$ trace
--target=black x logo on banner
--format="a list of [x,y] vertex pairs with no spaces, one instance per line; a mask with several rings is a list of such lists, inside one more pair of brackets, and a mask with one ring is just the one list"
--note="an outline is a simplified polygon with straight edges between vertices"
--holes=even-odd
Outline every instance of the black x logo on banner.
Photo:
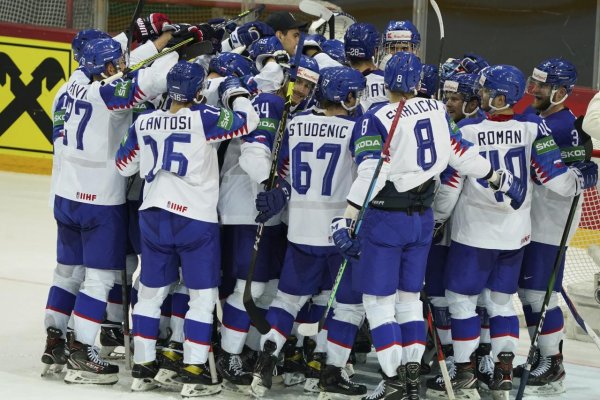
[[62,67],[56,59],[52,58],[47,58],[39,65],[35,69],[31,74],[33,78],[26,86],[20,78],[21,72],[18,67],[8,55],[0,52],[0,85],[4,86],[7,82],[7,76],[10,76],[10,89],[15,98],[0,112],[0,136],[8,130],[23,113],[27,112],[31,118],[50,143],[52,143],[52,119],[40,104],[38,99],[42,92],[42,85],[45,78],[46,81],[45,86],[47,90],[51,90],[62,80],[66,78]]

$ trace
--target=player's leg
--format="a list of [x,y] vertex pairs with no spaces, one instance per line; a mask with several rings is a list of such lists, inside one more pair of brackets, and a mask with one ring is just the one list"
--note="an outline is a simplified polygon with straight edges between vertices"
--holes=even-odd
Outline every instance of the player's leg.
[[158,233],[164,229],[160,221],[166,211],[154,209],[140,211],[140,223],[142,231],[142,240],[141,244],[142,256],[142,262],[136,302],[132,313],[134,346],[134,365],[132,370],[133,382],[131,387],[132,391],[144,391],[157,387],[153,380],[159,368],[156,358],[156,343],[159,333],[161,306],[169,294],[171,285],[178,277],[178,273],[176,260],[173,256],[173,252],[167,231],[162,236]]
[[444,273],[449,247],[444,245],[439,244],[431,246],[428,256],[424,289],[427,294],[432,305],[437,334],[446,358],[453,355],[452,348],[452,340],[450,318],[450,314],[447,300],[445,297]]
[[493,377],[488,386],[492,391],[501,393],[507,398],[509,392],[512,388],[512,363],[518,342],[519,332],[519,324],[513,304],[512,297],[517,290],[519,273],[521,267],[523,255],[523,249],[500,251],[496,261],[494,270],[488,280],[484,296],[490,320],[490,332],[493,356],[495,364]]
[[261,351],[254,370],[252,386],[252,391],[255,396],[262,397],[271,386],[273,369],[278,355],[292,330],[293,324],[299,311],[312,295],[317,292],[320,285],[323,272],[327,270],[326,256],[331,247],[299,245],[289,242],[286,253],[277,294],[267,313],[267,319],[271,326],[271,330],[261,337],[260,345]]
[[218,224],[194,220],[172,214],[172,224],[177,232],[174,236],[177,244],[177,250],[180,256],[183,280],[188,288],[190,297],[189,304],[189,309],[185,315],[184,329],[185,339],[183,345],[184,356],[181,374],[181,379],[184,384],[181,394],[185,397],[191,397],[208,395],[220,392],[221,388],[220,382],[213,381],[208,364],[208,359],[212,344],[214,311],[218,296],[218,289],[220,282],[221,266],[220,253],[220,236]]
[[112,365],[101,359],[94,345],[95,339],[99,332],[101,323],[105,317],[108,295],[121,271],[125,266],[126,240],[126,209],[124,205],[114,206],[98,206],[76,203],[74,209],[82,228],[83,260],[86,270],[85,280],[75,302],[74,311],[74,341],[71,347],[68,366],[69,370],[65,378],[65,382],[76,383],[94,383],[111,384],[117,381],[118,366]]
[[[532,367],[525,391],[528,394],[559,394],[565,391],[564,383],[565,371],[562,362],[561,344],[564,337],[564,318],[558,303],[558,293],[561,289],[565,263],[564,255],[556,278],[554,290],[551,295],[541,332],[538,341],[539,352],[537,362]],[[523,264],[519,281],[519,293],[530,335],[538,323],[547,286],[552,270],[549,266],[553,265],[558,252],[558,246],[549,245],[536,242],[531,242],[525,249]],[[515,368],[515,376],[521,376],[522,367]]]
[[353,276],[363,295],[363,303],[369,323],[373,342],[378,360],[385,377],[370,398],[385,398],[393,393],[405,395],[405,376],[400,377],[398,372],[402,359],[402,344],[401,329],[395,318],[396,291],[399,286],[402,249],[405,242],[401,230],[396,228],[407,222],[398,218],[405,213],[384,211],[376,209],[369,209],[365,212],[359,236],[361,245],[360,260]]
[[84,279],[85,271],[83,264],[83,252],[80,231],[60,221],[61,214],[59,211],[57,221],[57,264],[54,271],[52,285],[49,291],[45,311],[44,324],[47,335],[46,345],[42,359],[44,364],[43,376],[50,372],[60,372],[67,361],[66,351],[66,335],[69,321],[74,307],[76,296]]

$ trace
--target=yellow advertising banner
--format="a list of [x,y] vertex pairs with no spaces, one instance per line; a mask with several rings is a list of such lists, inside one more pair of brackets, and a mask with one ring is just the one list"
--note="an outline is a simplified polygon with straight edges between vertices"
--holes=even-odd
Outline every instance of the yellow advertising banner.
[[51,111],[53,100],[58,90],[66,81],[76,65],[72,58],[70,43],[0,36],[0,158],[15,156],[37,157],[50,159],[52,155],[52,115]]

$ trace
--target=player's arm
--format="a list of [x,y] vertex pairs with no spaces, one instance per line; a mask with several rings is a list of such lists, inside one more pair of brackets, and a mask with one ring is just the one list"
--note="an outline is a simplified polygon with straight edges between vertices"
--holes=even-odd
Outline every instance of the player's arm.
[[225,106],[224,108],[218,108],[205,105],[195,107],[199,110],[203,122],[204,132],[207,142],[214,143],[247,135],[256,129],[259,122],[259,118],[249,99],[249,93],[242,85],[238,78],[231,76],[225,79],[219,86],[219,90],[221,101]]
[[66,110],[66,105],[67,95],[66,91],[65,91],[54,99],[52,108],[53,122],[53,126],[52,141],[53,143],[64,136],[64,117]]
[[450,134],[451,148],[449,163],[450,166],[463,176],[471,176],[478,179],[481,178],[488,179],[492,178],[493,170],[489,160],[479,154],[479,147],[464,138],[458,126],[446,115],[446,117]]
[[127,136],[123,139],[115,156],[115,162],[117,169],[122,176],[131,176],[139,171],[139,156],[140,150],[136,131],[135,124],[132,124],[129,129]]
[[433,207],[434,215],[434,219],[441,222],[446,221],[452,213],[458,200],[464,184],[464,177],[456,170],[449,165],[439,176],[439,186],[436,193]]

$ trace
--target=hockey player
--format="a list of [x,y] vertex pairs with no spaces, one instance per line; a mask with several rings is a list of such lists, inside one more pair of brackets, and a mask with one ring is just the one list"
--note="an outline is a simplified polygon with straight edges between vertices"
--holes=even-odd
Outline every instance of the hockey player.
[[[422,69],[421,63],[415,54],[401,52],[394,55],[386,65],[385,76],[390,104],[373,109],[357,122],[353,134],[354,139],[364,144],[358,175],[347,198],[349,204],[345,214],[354,219],[367,194],[367,189],[372,179],[377,179],[376,194],[364,215],[358,238],[351,238],[349,225],[333,224],[335,244],[349,257],[360,257],[353,281],[358,284],[363,294],[363,302],[370,325],[374,345],[385,378],[371,395],[363,399],[393,399],[418,398],[420,364],[425,345],[425,329],[419,293],[423,285],[427,255],[431,241],[434,222],[430,206],[433,199],[433,178],[449,165],[472,176],[495,181],[500,176],[491,169],[490,163],[478,154],[477,147],[462,139],[458,130],[449,124],[442,101],[416,97]],[[401,99],[406,101],[390,146],[389,162],[385,163],[379,176],[374,178],[373,172]]]
[[[516,291],[523,254],[523,247],[530,242],[531,172],[541,184],[563,196],[571,196],[597,182],[597,166],[592,163],[582,163],[567,169],[560,157],[560,152],[543,121],[535,115],[515,115],[512,107],[522,97],[525,87],[524,75],[516,68],[507,64],[484,68],[480,73],[478,82],[482,108],[491,114],[488,119],[473,119],[463,124],[461,130],[466,139],[475,142],[494,166],[503,170],[502,179],[506,184],[505,175],[512,179],[512,187],[519,186],[520,196],[512,196],[510,203],[501,193],[491,194],[487,188],[488,184],[471,176],[467,177],[453,216],[452,237],[445,277],[447,298],[452,319],[452,335],[456,367],[450,375],[456,392],[464,398],[477,398],[477,380],[471,355],[479,344],[480,319],[475,311],[478,294],[483,294],[490,319],[492,350],[495,363],[493,375],[485,385],[497,394],[504,395],[512,388],[512,363],[518,337],[518,322],[511,298]],[[428,382],[428,396],[443,397],[445,389],[442,378]],[[493,227],[484,228],[472,222],[496,220]]]
[[275,37],[280,41],[284,49],[290,56],[294,56],[296,51],[300,36],[300,32],[306,30],[307,24],[299,21],[296,18],[292,13],[285,11],[278,11],[270,14],[264,22],[271,27],[275,33]]
[[378,69],[373,59],[377,55],[380,44],[380,34],[372,24],[364,23],[355,23],[349,27],[344,36],[344,42],[346,57],[351,67],[363,73],[367,80],[367,88],[363,99],[361,99],[360,110],[364,113],[372,106],[378,103],[387,102],[386,91],[383,79],[383,71]]
[[[288,173],[284,169],[278,178],[275,189],[258,194],[256,203],[260,220],[266,220],[277,214],[289,200],[289,215],[288,244],[277,294],[267,314],[272,330],[261,338],[262,351],[255,366],[252,393],[261,398],[271,386],[272,375],[277,357],[292,328],[293,321],[304,304],[314,295],[331,288],[332,280],[342,260],[336,249],[330,242],[327,220],[343,213],[343,200],[351,185],[353,164],[350,148],[351,132],[355,121],[347,115],[358,103],[357,93],[365,87],[364,79],[360,74],[345,67],[332,68],[323,78],[319,90],[325,112],[309,111],[296,115],[288,126],[282,156],[283,161],[289,158],[289,175],[292,185],[282,178]],[[343,389],[336,385],[343,382],[341,367],[332,365],[328,373],[331,391]],[[367,390],[346,380],[348,393],[358,390],[357,395]]]
[[410,20],[406,20],[402,21],[389,21],[389,22],[382,36],[381,43],[378,56],[379,66],[380,69],[385,69],[386,64],[395,53],[400,51],[413,53],[417,55],[420,45],[421,37],[415,25]]
[[[59,226],[58,253],[58,262],[67,265],[84,265],[86,269],[84,285],[76,299],[74,309],[74,340],[71,345],[66,381],[77,383],[116,383],[118,367],[108,364],[99,358],[93,344],[104,316],[108,294],[114,283],[119,270],[125,267],[125,181],[107,162],[107,153],[116,151],[122,133],[131,119],[129,110],[138,102],[161,93],[166,89],[165,78],[169,66],[176,62],[176,53],[167,55],[156,61],[152,67],[134,72],[132,80],[118,80],[109,85],[101,85],[102,76],[110,76],[125,67],[124,56],[120,44],[112,39],[100,39],[88,43],[84,49],[82,63],[92,78],[92,82],[83,84],[75,81],[69,81],[68,92],[62,167],[57,184],[54,212]],[[196,27],[185,32],[198,40],[202,38],[201,31]],[[172,33],[164,33],[156,40],[164,46],[171,37]],[[185,33],[181,31],[177,33],[177,40]]]
[[479,99],[475,90],[475,86],[477,78],[477,74],[463,73],[456,73],[444,81],[443,94],[448,114],[455,123],[457,123],[465,118],[480,117],[485,117],[479,106]]
[[207,365],[207,359],[211,341],[213,312],[218,296],[217,289],[220,279],[220,249],[219,230],[217,222],[218,172],[216,149],[209,144],[247,134],[258,126],[258,117],[247,98],[249,94],[234,76],[223,81],[220,88],[222,103],[236,112],[195,103],[199,97],[205,74],[199,65],[181,61],[170,70],[167,77],[168,94],[172,101],[169,111],[157,111],[141,115],[130,128],[127,138],[116,155],[116,165],[122,175],[129,176],[139,171],[145,179],[144,200],[140,210],[140,225],[142,233],[142,267],[138,300],[133,312],[133,328],[135,349],[132,390],[145,390],[157,371],[155,343],[157,335],[161,303],[168,294],[170,285],[178,279],[178,260],[190,296],[189,309],[185,316],[184,366],[180,374],[183,384],[182,395],[189,397],[211,394],[220,391],[220,385],[213,385]]
[[[564,230],[573,197],[560,196],[535,182],[532,195],[531,214],[532,227],[531,234],[531,242],[525,247],[519,285],[519,293],[530,335],[537,325],[542,305],[553,265],[557,255],[562,234]],[[583,141],[574,126],[575,116],[563,103],[572,91],[577,79],[576,67],[566,59],[551,58],[542,62],[535,67],[527,83],[526,92],[535,97],[531,105],[544,120],[547,129],[561,151],[563,160],[567,165],[584,159]],[[565,373],[562,363],[560,344],[563,338],[564,321],[562,312],[558,304],[558,293],[561,289],[565,258],[564,254],[539,338],[538,347],[541,354],[532,368],[525,391],[528,394],[537,394],[562,393],[565,389],[563,384]],[[568,241],[574,236],[581,214],[580,202],[572,224]],[[517,367],[514,375],[520,377],[523,368]]]

